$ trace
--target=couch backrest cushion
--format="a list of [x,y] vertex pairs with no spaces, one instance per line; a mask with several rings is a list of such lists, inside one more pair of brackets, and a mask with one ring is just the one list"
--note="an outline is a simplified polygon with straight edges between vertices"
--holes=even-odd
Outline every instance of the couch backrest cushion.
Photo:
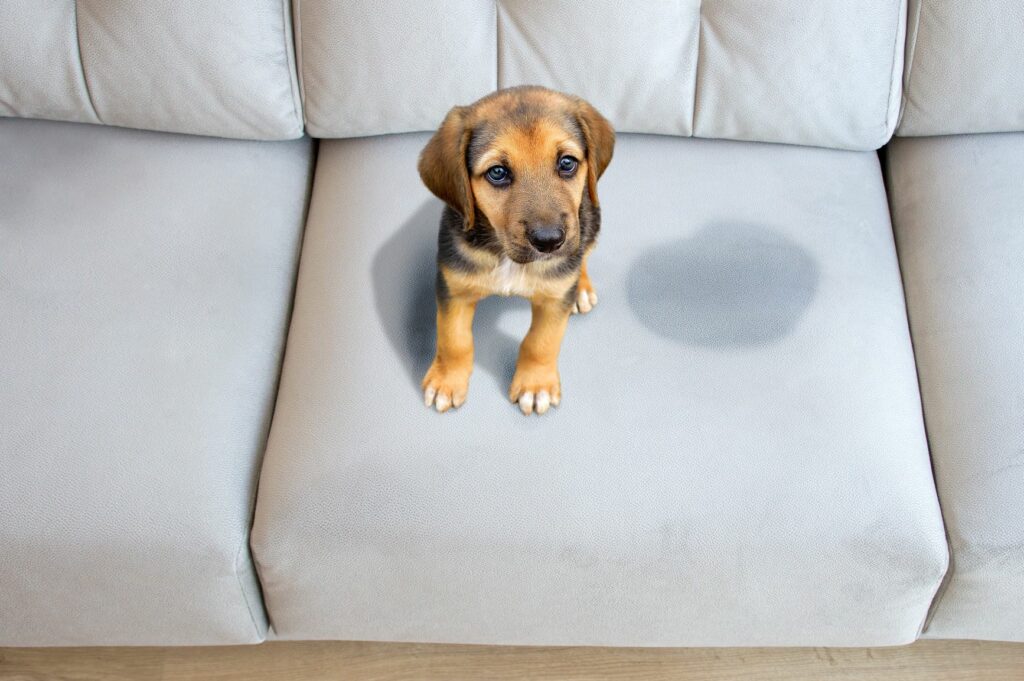
[[627,0],[421,0],[415,3],[381,3],[376,0],[295,0],[297,48],[307,128],[313,136],[342,137],[433,129],[452,105],[467,103],[498,87],[533,83],[573,92],[591,100],[622,131],[782,142],[856,149],[876,149],[892,135],[898,111],[905,28],[905,0],[661,0],[652,3]]
[[239,138],[274,139],[295,138],[303,133],[292,40],[289,0],[3,0],[0,4],[0,115],[55,119]]
[[909,22],[902,112],[897,134],[907,136],[1024,131],[1024,2],[1016,0],[910,0]]

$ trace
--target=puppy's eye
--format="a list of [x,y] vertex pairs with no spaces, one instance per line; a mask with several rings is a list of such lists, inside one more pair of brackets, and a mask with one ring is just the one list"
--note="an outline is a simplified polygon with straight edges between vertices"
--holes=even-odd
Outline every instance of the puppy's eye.
[[576,171],[579,165],[579,161],[575,158],[571,156],[564,156],[559,159],[558,168],[559,173],[564,177],[571,177]]
[[491,184],[497,186],[501,186],[506,185],[510,182],[508,169],[503,166],[498,165],[490,167],[486,172],[486,177]]

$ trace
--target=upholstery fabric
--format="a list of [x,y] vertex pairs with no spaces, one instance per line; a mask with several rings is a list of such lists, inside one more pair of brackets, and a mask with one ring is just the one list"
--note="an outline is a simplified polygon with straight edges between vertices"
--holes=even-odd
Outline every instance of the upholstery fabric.
[[1020,179],[1024,173],[1024,133],[897,140],[889,150],[890,192],[932,456],[952,554],[950,576],[925,635],[938,638],[975,638],[1024,641],[1024,442],[1024,255],[1024,195]]
[[256,481],[273,404],[312,167],[310,141],[268,143],[219,140],[62,123],[6,119],[0,122],[0,414],[0,645],[228,644],[262,640],[267,625],[247,544]]
[[916,136],[1016,131],[1024,131],[1024,40],[1024,4],[1017,0],[975,0],[971,2],[956,2],[940,0],[910,0],[907,55],[904,78],[903,108],[897,135]]
[[775,145],[623,135],[600,189],[603,231],[589,268],[601,299],[594,312],[571,320],[562,353],[563,404],[543,417],[521,415],[506,397],[519,340],[528,326],[529,304],[519,299],[484,301],[475,320],[476,366],[467,404],[442,416],[424,408],[418,384],[433,355],[433,285],[439,203],[420,186],[414,162],[427,137],[420,134],[321,143],[281,387],[259,489],[252,543],[271,620],[278,638],[575,645],[881,645],[914,640],[946,568],[947,550],[930,468],[902,290],[877,155]]
[[0,5],[0,115],[74,121],[237,138],[288,139],[302,135],[302,120],[294,61],[289,2],[285,0],[149,0],[140,3],[133,0],[5,0]]
[[318,137],[355,136],[428,129],[436,127],[453,104],[471,102],[496,88],[496,13],[494,0],[455,0],[382,3],[376,0],[314,0],[294,3],[298,58],[302,66],[303,95],[308,133]]
[[451,105],[468,103],[497,87],[534,83],[579,94],[594,103],[620,131],[780,142],[864,150],[879,148],[892,134],[898,113],[906,14],[905,0],[822,0],[812,3],[789,0],[674,0],[652,4],[609,0],[567,3],[559,0],[428,0],[398,9],[365,0],[295,0],[299,60],[308,129],[318,137],[342,137],[435,129]]

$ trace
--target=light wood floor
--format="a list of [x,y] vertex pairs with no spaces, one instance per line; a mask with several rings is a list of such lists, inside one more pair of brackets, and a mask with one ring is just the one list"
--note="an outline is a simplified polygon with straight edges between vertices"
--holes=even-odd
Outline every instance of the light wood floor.
[[271,643],[253,647],[20,649],[0,648],[0,678],[4,681],[39,681],[55,679],[70,681],[321,681],[341,679],[348,681],[414,681],[418,680],[475,681],[507,680],[512,681],[650,681],[657,680],[744,681],[752,679],[775,681],[818,681],[823,679],[849,681],[1024,681],[1024,644],[930,641],[898,648],[847,649],[645,649],[556,648],[517,648],[337,642],[317,643]]

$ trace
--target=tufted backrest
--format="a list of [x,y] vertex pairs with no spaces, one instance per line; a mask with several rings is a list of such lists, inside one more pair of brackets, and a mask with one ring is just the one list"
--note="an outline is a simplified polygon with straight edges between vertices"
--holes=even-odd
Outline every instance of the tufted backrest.
[[289,0],[0,0],[0,115],[66,120],[239,138],[270,139],[294,138],[303,134],[292,40]]
[[1019,131],[1024,131],[1024,1],[1016,0],[910,0],[909,27],[902,113],[897,134],[906,136]]
[[297,52],[307,129],[316,137],[341,137],[434,129],[450,106],[468,103],[496,88],[531,82],[579,94],[594,103],[622,131],[779,142],[853,149],[875,149],[887,141],[895,128],[899,105],[906,20],[906,0],[577,0],[422,0],[412,3],[371,0],[294,0]]

